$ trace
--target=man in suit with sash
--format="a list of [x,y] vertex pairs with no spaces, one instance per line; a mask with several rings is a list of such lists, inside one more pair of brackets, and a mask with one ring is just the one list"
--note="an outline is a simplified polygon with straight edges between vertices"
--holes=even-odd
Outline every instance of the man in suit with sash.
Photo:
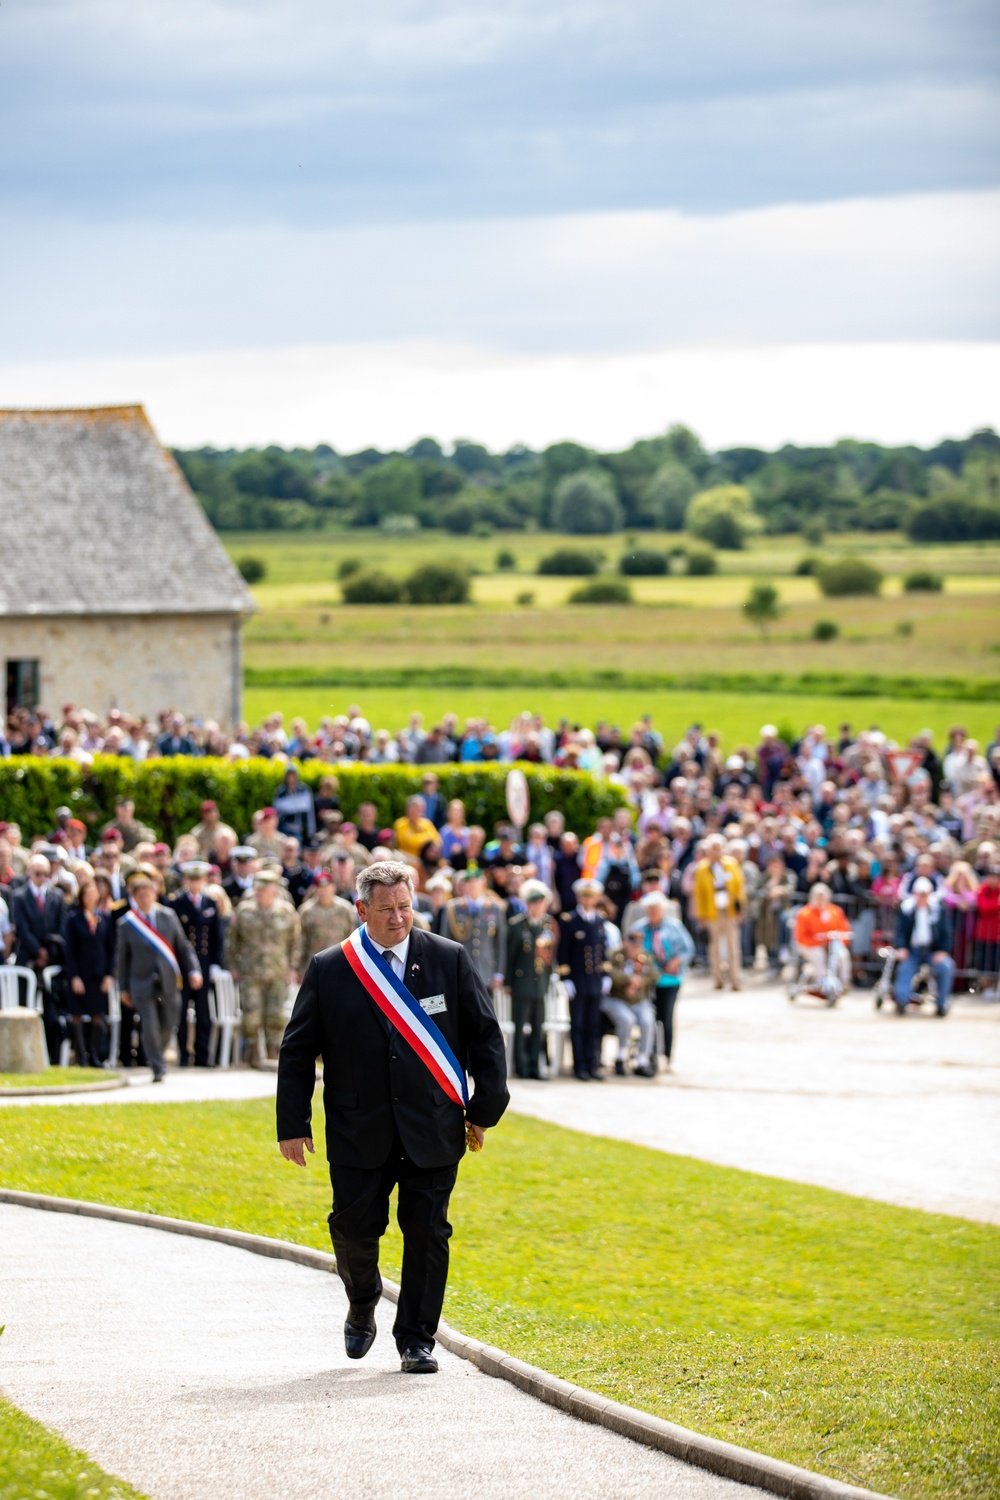
[[[435,1373],[434,1338],[443,1303],[448,1267],[448,1203],[468,1134],[474,1149],[481,1149],[485,1129],[497,1124],[508,1103],[504,1041],[485,986],[466,950],[459,943],[413,928],[412,873],[406,864],[387,860],[362,869],[357,875],[359,930],[311,959],[281,1044],[277,1090],[277,1134],[282,1157],[303,1167],[312,1150],[311,1111],[317,1057],[323,1058],[327,1153],[333,1190],[330,1233],[349,1303],[344,1339],[349,1357],[363,1358],[376,1337],[374,1313],[382,1288],[378,1267],[379,1240],[388,1226],[390,1190],[398,1184],[398,1219],[404,1243],[400,1298],[393,1330],[404,1373]],[[466,1075],[471,1075],[475,1090],[469,1098]]]
[[117,977],[123,1003],[134,1006],[141,1019],[144,1049],[156,1083],[165,1077],[164,1045],[179,1020],[179,991],[185,975],[191,990],[200,990],[203,982],[198,961],[174,912],[156,901],[156,887],[149,877],[140,873],[133,877],[128,888],[131,906],[117,925],[118,954]]

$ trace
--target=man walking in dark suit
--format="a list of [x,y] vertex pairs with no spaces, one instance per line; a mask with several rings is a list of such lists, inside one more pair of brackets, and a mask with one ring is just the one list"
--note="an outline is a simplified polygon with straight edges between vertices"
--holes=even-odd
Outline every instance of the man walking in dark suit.
[[603,886],[598,880],[583,878],[574,882],[572,889],[576,902],[575,908],[560,914],[558,963],[570,1000],[571,1039],[575,1077],[582,1081],[600,1079],[601,1017],[601,1000],[611,987],[604,921],[597,907],[597,900],[603,893]]
[[43,1023],[50,1058],[58,1058],[65,1022],[60,1018],[54,998],[44,985],[43,975],[46,967],[63,962],[66,908],[61,893],[50,884],[51,865],[45,856],[37,854],[28,859],[27,882],[11,899],[10,917],[15,933],[15,964],[35,970],[38,985],[43,993]]
[[[485,987],[466,951],[457,943],[413,928],[412,876],[408,865],[386,860],[358,872],[358,913],[364,925],[341,943],[318,954],[310,961],[280,1048],[277,1091],[277,1134],[282,1157],[304,1167],[306,1150],[312,1152],[311,1108],[317,1056],[323,1057],[327,1152],[333,1193],[330,1233],[349,1303],[344,1339],[349,1358],[362,1358],[370,1349],[376,1334],[374,1312],[382,1287],[378,1266],[379,1241],[388,1224],[390,1191],[398,1183],[398,1219],[404,1243],[400,1298],[393,1330],[404,1373],[436,1373],[433,1345],[446,1287],[451,1229],[446,1212],[467,1138],[480,1150],[485,1130],[498,1122],[508,1103],[504,1042]],[[474,1079],[474,1094],[467,1100],[466,1073]]]
[[203,860],[187,861],[180,867],[185,889],[168,898],[167,905],[176,915],[198,962],[203,984],[194,990],[188,982],[184,983],[178,1032],[178,1047],[180,1066],[188,1067],[187,1018],[189,1007],[193,1005],[195,1012],[194,1066],[207,1067],[211,1065],[208,1053],[211,1024],[208,1002],[208,988],[212,966],[223,967],[224,949],[221,919],[217,905],[205,892],[205,883],[212,866]]
[[163,1049],[178,1021],[180,986],[185,975],[192,991],[203,987],[200,967],[175,913],[167,907],[156,903],[156,888],[149,876],[138,874],[128,883],[132,908],[118,922],[118,983],[123,1003],[134,1006],[141,1019],[144,1048],[156,1082],[162,1081],[166,1073]]

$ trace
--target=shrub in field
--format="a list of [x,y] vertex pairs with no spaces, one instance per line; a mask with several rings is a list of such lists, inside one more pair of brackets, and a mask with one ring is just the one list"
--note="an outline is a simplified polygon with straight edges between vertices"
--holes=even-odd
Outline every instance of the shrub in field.
[[686,573],[691,576],[706,576],[714,574],[718,571],[718,561],[714,552],[705,548],[692,548],[687,551],[686,558]]
[[816,572],[817,581],[823,594],[829,597],[878,595],[884,577],[879,569],[858,556],[848,556],[819,563]]
[[916,542],[939,542],[1000,539],[1000,505],[972,500],[960,495],[946,498],[939,498],[916,506],[909,512],[906,528],[909,539]]
[[252,584],[260,582],[266,577],[267,569],[265,562],[257,557],[248,556],[237,560],[237,567],[245,582]]
[[813,520],[804,525],[802,529],[803,540],[808,544],[812,546],[818,546],[823,543],[824,535],[824,528],[822,522],[818,520]]
[[519,606],[526,607],[532,606],[535,602],[536,597],[534,591],[521,591],[516,597],[516,602]]
[[471,533],[476,523],[477,515],[475,507],[467,500],[459,498],[451,501],[440,509],[439,518],[441,526],[452,534],[463,535]]
[[768,626],[779,618],[782,612],[779,592],[773,584],[758,582],[752,586],[747,598],[742,607],[743,613],[749,621],[760,629],[762,636],[766,634]]
[[750,535],[760,529],[760,520],[754,510],[752,498],[748,490],[742,485],[722,485],[701,492],[693,498],[686,513],[685,524],[690,534],[717,547],[733,550],[742,548]]
[[358,573],[362,572],[364,566],[362,560],[356,557],[346,557],[339,562],[336,571],[336,575],[337,579],[342,581]]
[[566,476],[557,483],[554,493],[551,520],[552,529],[569,533],[584,534],[608,534],[621,528],[622,514],[613,480],[604,470],[589,467]]
[[634,602],[630,585],[622,579],[610,578],[594,579],[594,580],[573,590],[569,596],[569,604],[629,604]]
[[515,555],[508,549],[504,548],[497,553],[495,561],[495,566],[498,571],[512,571],[516,570],[517,562]]
[[840,633],[839,624],[834,620],[823,618],[815,621],[811,633],[812,639],[821,642],[829,641],[838,637]]
[[820,559],[813,555],[806,555],[799,560],[793,571],[795,576],[814,576],[820,563]]
[[903,579],[903,591],[908,592],[943,592],[944,584],[943,576],[928,570],[917,569],[907,573]]
[[895,632],[900,636],[904,638],[908,638],[912,636],[914,631],[914,626],[912,621],[906,620],[900,620],[895,627]]
[[[200,821],[200,803],[208,797],[218,802],[221,817],[242,835],[250,831],[253,811],[272,803],[284,768],[262,758],[237,763],[207,758],[170,757],[138,763],[124,757],[97,756],[89,769],[62,758],[13,757],[0,761],[0,801],[5,818],[20,825],[25,842],[54,828],[56,808],[65,804],[94,831],[114,816],[115,798],[124,794],[135,801],[137,817],[170,842]],[[621,790],[584,772],[526,765],[533,819],[552,809],[563,809],[568,827],[582,836],[592,831],[597,818],[625,804]],[[419,792],[425,767],[352,765],[336,768],[344,816],[355,818],[360,802],[374,802],[382,826],[404,813],[406,798]],[[439,768],[442,795],[463,799],[470,820],[491,829],[497,821],[506,821],[505,782],[508,767],[495,765],[468,769],[445,765]],[[331,768],[314,760],[299,765],[301,778],[312,788]]]
[[647,548],[635,548],[621,555],[618,564],[620,574],[632,576],[648,576],[665,575],[669,572],[667,553]]
[[573,548],[560,548],[542,558],[537,566],[538,575],[567,576],[588,576],[598,573],[598,563],[593,553]]
[[402,601],[404,592],[402,582],[380,571],[372,570],[351,573],[348,577],[342,580],[341,587],[343,602],[349,604],[394,604]]
[[410,603],[418,605],[447,604],[459,604],[468,602],[470,594],[470,579],[467,571],[460,566],[443,563],[428,563],[419,567],[409,574],[404,585],[406,598]]

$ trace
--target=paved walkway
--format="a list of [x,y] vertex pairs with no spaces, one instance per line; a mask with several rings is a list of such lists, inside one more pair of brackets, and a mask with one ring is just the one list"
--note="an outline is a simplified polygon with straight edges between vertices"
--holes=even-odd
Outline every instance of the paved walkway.
[[[832,1011],[806,998],[789,1005],[781,987],[754,985],[742,994],[717,993],[701,978],[689,982],[677,1009],[674,1072],[655,1081],[610,1079],[597,1086],[573,1081],[511,1084],[515,1110],[583,1131],[630,1140],[652,1147],[905,1205],[1000,1223],[1000,1005],[959,998],[948,1018],[875,1012],[869,992],[850,994]],[[275,1075],[238,1070],[174,1070],[162,1086],[142,1080],[115,1092],[23,1100],[24,1104],[168,1102],[271,1096]]]
[[389,1333],[394,1307],[381,1303],[377,1344],[363,1363],[346,1360],[341,1331],[347,1302],[336,1276],[228,1247],[127,1225],[0,1204],[4,1272],[0,1294],[0,1387],[12,1401],[155,1500],[276,1500],[311,1500],[334,1494],[373,1500],[434,1496],[436,1500],[536,1500],[607,1500],[745,1500],[759,1494],[555,1410],[441,1350],[437,1377],[403,1377]]
[[875,1011],[869,992],[850,993],[832,1010],[806,997],[790,1004],[779,987],[717,993],[703,980],[694,980],[679,1003],[675,1019],[674,1073],[651,1082],[637,1078],[584,1085],[570,1078],[551,1083],[513,1083],[514,1109],[569,1127],[908,1206],[1000,1223],[1000,1005],[959,999],[946,1019]]

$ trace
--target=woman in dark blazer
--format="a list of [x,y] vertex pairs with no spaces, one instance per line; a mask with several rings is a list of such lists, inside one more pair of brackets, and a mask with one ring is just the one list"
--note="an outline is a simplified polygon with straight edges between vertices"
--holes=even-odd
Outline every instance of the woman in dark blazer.
[[94,880],[84,880],[79,889],[77,902],[68,913],[65,930],[66,968],[69,984],[70,1026],[78,1065],[101,1067],[107,1062],[109,1038],[107,1022],[108,994],[112,984],[114,971],[115,925],[111,917],[98,909],[100,893]]

